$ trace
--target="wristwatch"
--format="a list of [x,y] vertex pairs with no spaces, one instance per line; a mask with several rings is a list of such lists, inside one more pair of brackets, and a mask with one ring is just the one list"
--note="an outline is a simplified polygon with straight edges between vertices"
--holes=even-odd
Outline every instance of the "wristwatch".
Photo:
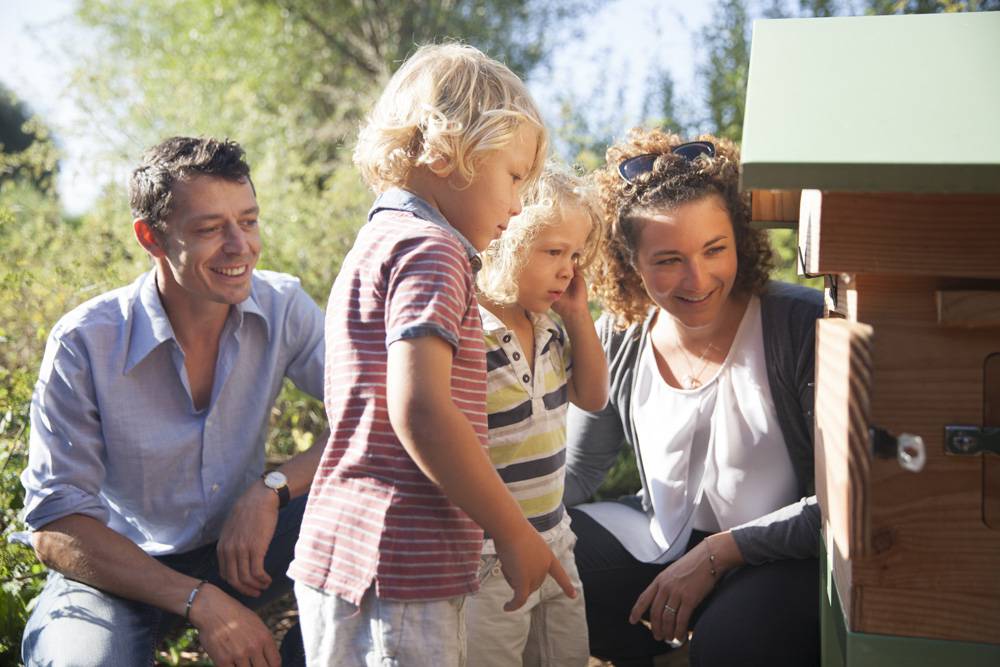
[[265,485],[276,493],[279,499],[279,509],[284,508],[288,503],[290,499],[290,492],[287,483],[287,477],[282,473],[278,471],[272,471],[262,475],[262,479]]

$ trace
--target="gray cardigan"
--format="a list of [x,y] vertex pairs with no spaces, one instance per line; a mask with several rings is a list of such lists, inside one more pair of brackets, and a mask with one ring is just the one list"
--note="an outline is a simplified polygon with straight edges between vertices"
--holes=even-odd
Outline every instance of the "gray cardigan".
[[[802,500],[733,529],[732,533],[745,561],[754,564],[785,558],[808,558],[818,555],[820,514],[815,500],[813,426],[815,338],[815,321],[823,315],[822,294],[814,289],[771,281],[760,295],[764,349],[772,398],[797,481]],[[650,515],[652,511],[645,489],[646,481],[631,412],[631,402],[636,365],[647,336],[653,313],[644,322],[616,331],[611,317],[605,315],[598,320],[597,327],[609,363],[610,381],[609,403],[602,411],[589,413],[570,406],[568,420],[567,467],[565,505],[570,506],[588,501],[616,460],[621,447],[627,443],[633,447],[643,488],[636,497],[621,500],[639,505]]]

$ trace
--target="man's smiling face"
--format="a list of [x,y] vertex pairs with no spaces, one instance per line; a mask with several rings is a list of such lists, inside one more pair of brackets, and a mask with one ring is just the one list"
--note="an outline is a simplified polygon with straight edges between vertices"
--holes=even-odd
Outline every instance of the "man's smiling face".
[[249,298],[253,270],[260,255],[261,245],[258,224],[258,207],[252,186],[247,178],[237,181],[206,175],[199,175],[177,183],[173,186],[171,212],[166,221],[166,231],[158,235],[158,243],[170,268],[160,289],[166,299],[180,298],[234,305]]

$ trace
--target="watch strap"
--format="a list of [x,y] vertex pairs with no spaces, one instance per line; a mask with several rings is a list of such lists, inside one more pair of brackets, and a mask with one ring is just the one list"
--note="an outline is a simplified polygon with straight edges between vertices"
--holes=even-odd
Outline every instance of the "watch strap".
[[279,509],[283,508],[290,502],[290,491],[287,483],[277,488],[268,485],[266,479],[267,473],[261,474],[261,480],[264,481],[265,486],[273,491],[277,494],[279,501]]
[[290,499],[290,492],[289,488],[287,484],[286,484],[275,490],[278,495],[279,501],[279,509],[283,508],[289,503]]

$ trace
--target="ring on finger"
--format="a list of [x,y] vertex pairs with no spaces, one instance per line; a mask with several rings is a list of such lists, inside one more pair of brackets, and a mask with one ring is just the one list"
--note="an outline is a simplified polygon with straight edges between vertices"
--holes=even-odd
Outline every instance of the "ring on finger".
[[668,604],[664,604],[664,610],[672,614],[676,614],[678,610]]

